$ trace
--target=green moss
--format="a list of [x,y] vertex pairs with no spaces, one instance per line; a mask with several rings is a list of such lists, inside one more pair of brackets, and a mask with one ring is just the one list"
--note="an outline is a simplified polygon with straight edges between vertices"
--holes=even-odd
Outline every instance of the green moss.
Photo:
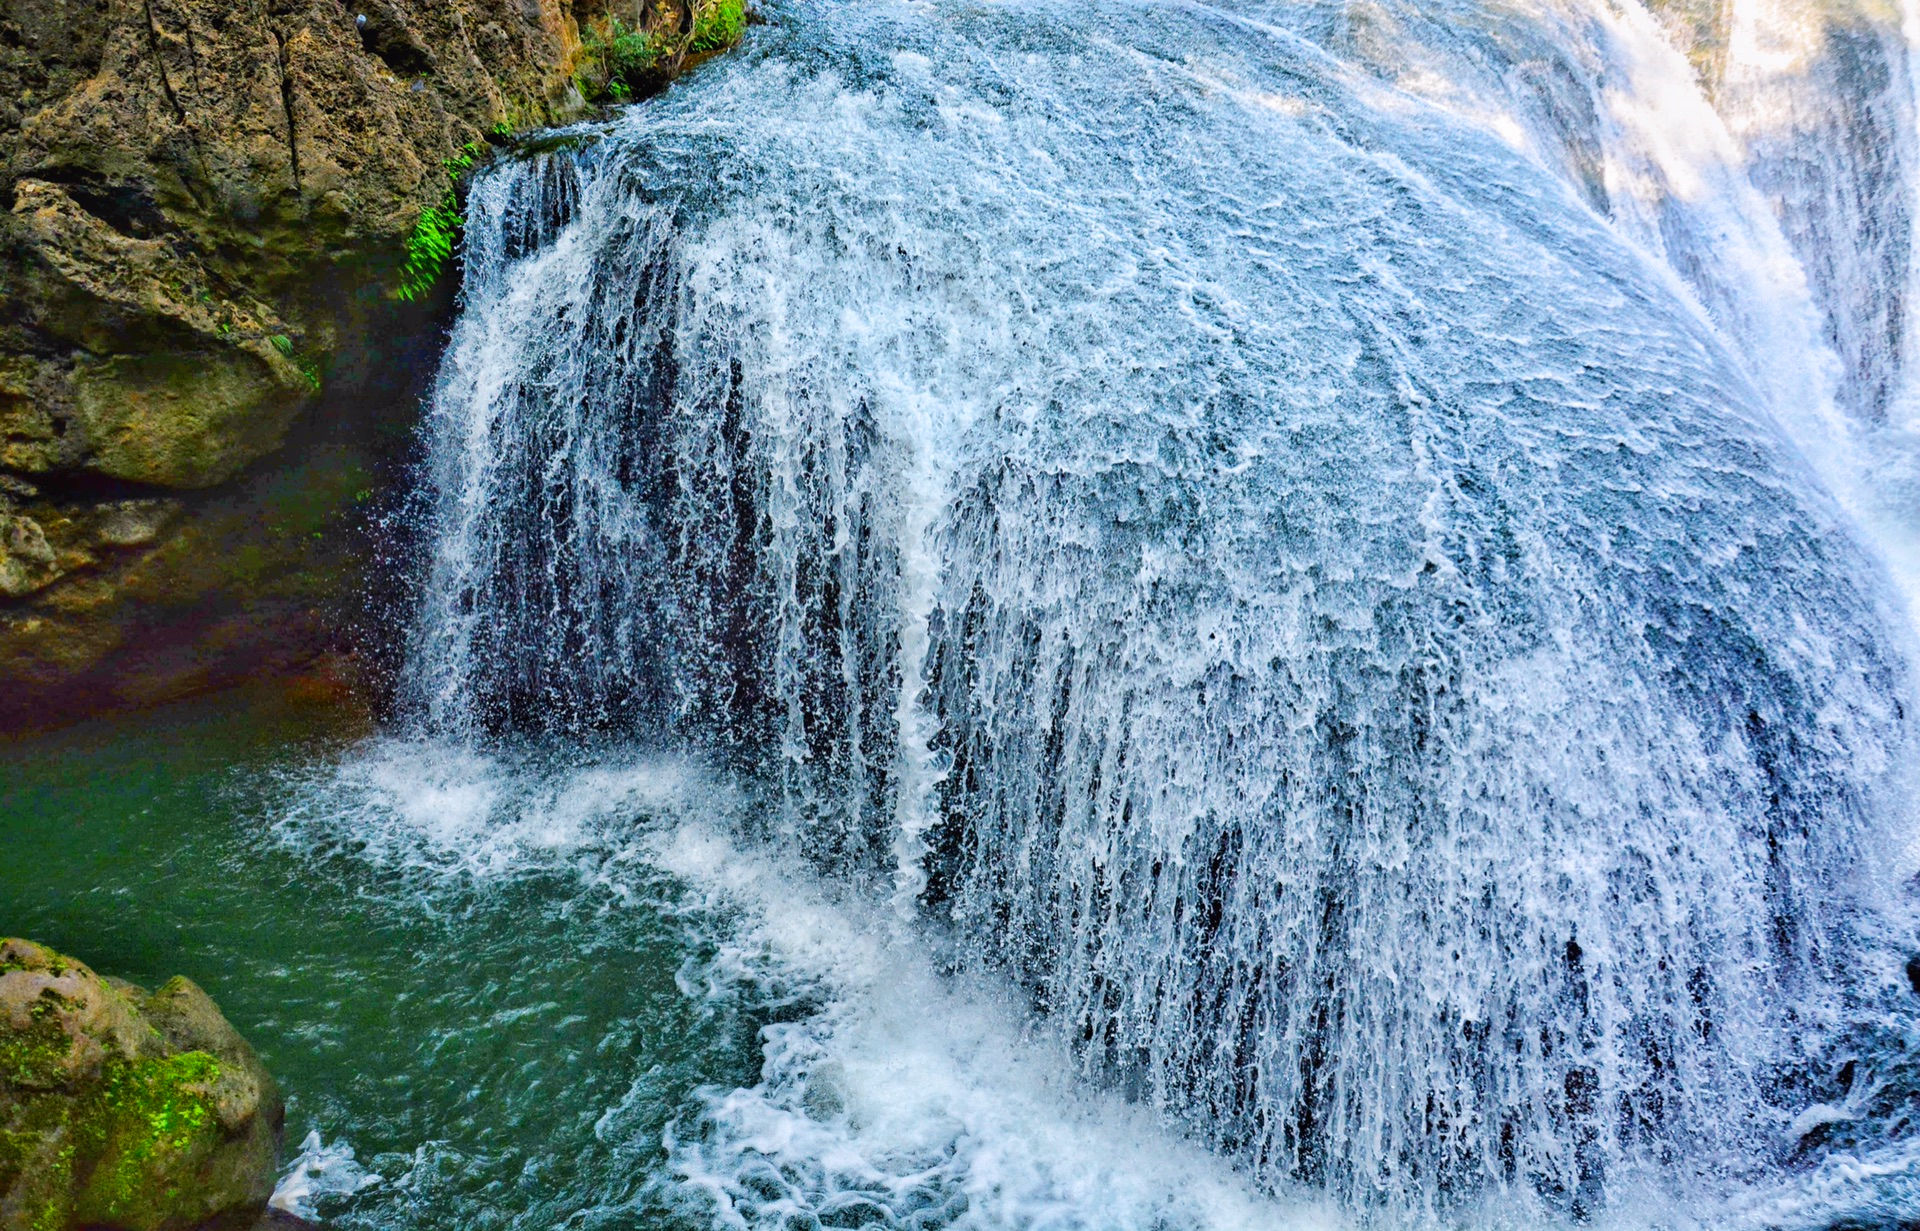
[[[60,1006],[50,1001],[34,1007],[32,1027],[5,1042],[6,1079],[19,1091],[38,1091],[16,1101],[5,1130],[0,1130],[0,1191],[11,1194],[32,1231],[57,1231],[70,1225],[108,1222],[123,1226],[159,1225],[156,1215],[178,1201],[182,1177],[190,1178],[221,1141],[212,1090],[221,1073],[218,1060],[203,1051],[144,1061],[110,1060],[101,1079],[76,1089],[62,1087],[72,1076],[67,1066],[68,1039],[54,1015]],[[81,1159],[91,1165],[82,1189],[75,1193]]]
[[[59,1136],[68,1100],[55,1097],[37,1099],[11,1130],[0,1130],[0,1191],[14,1201],[21,1225],[27,1231],[64,1231],[72,1222],[76,1149],[70,1137]],[[48,1150],[49,1140],[58,1143]]]
[[[26,1121],[0,1131],[0,1194],[13,1192],[17,1181],[38,1161],[37,1156],[43,1152],[46,1130],[46,1126],[36,1122],[33,1115],[15,1118]],[[36,1100],[36,1104],[52,1102],[44,1100]],[[30,1106],[29,1113],[37,1109]]]
[[[34,1198],[27,1208],[26,1226],[32,1231],[64,1231],[69,1226],[72,1213],[72,1203],[70,1193],[64,1190],[56,1190]],[[70,1181],[72,1151],[70,1147],[64,1156]]]
[[[55,1192],[38,1199],[27,1220],[30,1231],[64,1231],[69,1222],[72,1206],[70,1197],[64,1192]],[[70,1146],[63,1155],[70,1175],[72,1156],[72,1151]]]
[[59,1078],[70,1050],[65,1034],[56,1027],[44,1034],[36,1028],[0,1043],[0,1078],[13,1085],[29,1088],[41,1088],[55,1083]]
[[488,139],[497,143],[509,142],[518,134],[556,122],[560,117],[551,105],[525,96],[503,101],[500,117],[488,130]]
[[212,1154],[221,1137],[211,1089],[220,1076],[220,1063],[207,1052],[193,1051],[165,1058],[112,1065],[102,1086],[76,1127],[81,1146],[97,1147],[100,1160],[87,1180],[77,1208],[82,1221],[115,1221],[122,1225],[147,1225],[179,1199],[182,1179],[192,1177],[200,1161]]
[[0,1193],[9,1192],[14,1182],[22,1172],[38,1138],[37,1134],[0,1128]]
[[24,1030],[0,1035],[0,1081],[22,1089],[50,1089],[58,1087],[66,1082],[72,1041],[56,1015],[68,1005],[64,998],[47,990],[30,1010],[30,1025]]
[[[129,984],[99,980],[81,967],[17,945],[9,948],[7,985],[12,1024],[0,1024],[0,1227],[8,1231],[55,1231],[94,1226],[146,1231],[201,1225],[216,1216],[244,1213],[272,1171],[272,1120],[257,1120],[258,1092],[272,1083],[252,1068],[243,1048],[234,1060],[239,1076],[227,1073],[220,1058],[233,1034],[203,994],[178,978],[152,997]],[[15,973],[76,969],[84,985],[76,996],[66,996]],[[207,1047],[168,1056],[157,1023],[182,1037],[207,1040]],[[222,1112],[247,1122],[247,1133],[230,1136]]]
[[72,962],[60,955],[43,949],[44,960],[29,961],[24,954],[0,957],[0,975],[18,971],[41,971],[52,977],[64,976],[72,967]]
[[518,157],[530,157],[543,154],[581,149],[598,143],[603,138],[598,132],[565,132],[561,133],[541,132],[516,139],[512,147],[513,154]]

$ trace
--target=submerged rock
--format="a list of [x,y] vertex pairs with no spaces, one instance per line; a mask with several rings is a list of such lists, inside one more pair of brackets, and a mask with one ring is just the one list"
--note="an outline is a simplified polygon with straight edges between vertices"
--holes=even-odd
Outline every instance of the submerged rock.
[[0,940],[0,1231],[55,1231],[84,1227],[101,1231],[164,1231],[251,1226],[262,1214],[273,1189],[284,1110],[277,1086],[249,1047],[200,987],[178,976],[152,994],[124,981],[102,978],[81,963],[23,939]]

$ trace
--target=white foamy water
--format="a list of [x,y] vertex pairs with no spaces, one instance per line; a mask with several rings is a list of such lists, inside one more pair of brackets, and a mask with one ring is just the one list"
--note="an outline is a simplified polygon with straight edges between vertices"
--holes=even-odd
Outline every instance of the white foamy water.
[[[306,774],[278,829],[281,841],[314,854],[350,846],[355,856],[387,869],[463,886],[570,868],[612,900],[668,907],[685,919],[690,956],[680,978],[683,994],[719,1009],[772,1010],[786,1019],[761,1032],[763,1082],[751,1088],[710,1087],[699,1112],[669,1130],[669,1172],[655,1186],[660,1199],[705,1225],[783,1228],[810,1215],[832,1226],[865,1210],[886,1225],[980,1229],[1178,1228],[1182,1231],[1315,1231],[1347,1225],[1305,1194],[1284,1202],[1259,1191],[1243,1173],[1116,1096],[1087,1090],[1058,1039],[1033,1029],[1016,989],[995,980],[941,976],[929,937],[900,930],[890,913],[816,878],[780,849],[740,841],[747,803],[723,778],[677,759],[609,757],[579,770],[484,757],[436,743],[387,741],[366,749],[333,769]],[[341,1141],[327,1144],[310,1134],[275,1194],[276,1207],[311,1218],[322,1201],[382,1184]],[[618,1102],[602,1118],[610,1126],[623,1119]]]
[[658,865],[730,909],[731,935],[717,956],[689,980],[704,995],[728,996],[742,982],[789,981],[820,1002],[817,1012],[765,1030],[763,1081],[750,1089],[712,1090],[701,1121],[676,1127],[671,1155],[681,1198],[722,1226],[771,1227],[811,1215],[825,1223],[865,1216],[887,1225],[1049,1231],[1128,1227],[1320,1229],[1346,1225],[1327,1209],[1265,1197],[1225,1161],[1175,1136],[1142,1109],[1085,1089],[1062,1042],[1033,1026],[1016,988],[989,980],[939,976],[924,937],[903,937],[864,902],[841,900],[774,852],[745,850],[725,831],[690,825],[663,835],[653,848]]
[[343,1142],[325,1143],[317,1131],[311,1131],[302,1141],[292,1162],[281,1176],[269,1201],[270,1208],[310,1220],[320,1217],[319,1202],[331,1198],[350,1197],[382,1183],[383,1178],[360,1165],[351,1146]]
[[[1065,1042],[1037,1022],[1022,991],[1002,979],[950,970],[952,936],[902,927],[884,904],[810,872],[790,847],[744,840],[758,805],[723,775],[683,759],[606,754],[579,769],[538,760],[489,758],[434,742],[380,741],[333,768],[302,774],[295,805],[283,811],[279,839],[301,851],[341,853],[408,875],[428,900],[441,883],[471,889],[531,874],[572,871],[603,900],[668,910],[683,920],[689,956],[678,979],[682,993],[714,1013],[772,1013],[759,1038],[761,1081],[749,1087],[709,1086],[667,1132],[667,1169],[650,1185],[654,1199],[704,1227],[874,1226],[973,1231],[1326,1231],[1357,1226],[1426,1227],[1426,1218],[1380,1213],[1358,1220],[1305,1187],[1276,1194],[1117,1091],[1089,1088]],[[1694,1188],[1677,1204],[1672,1193],[1623,1188],[1599,1228],[1814,1227],[1897,1214],[1920,1188],[1920,1159],[1908,1149],[1871,1158],[1829,1158],[1810,1175],[1731,1192]],[[311,1133],[275,1194],[275,1206],[301,1216],[384,1183],[342,1142],[325,1143]],[[1530,1200],[1487,1200],[1457,1211],[1452,1225],[1495,1231],[1561,1225]],[[602,1115],[608,1132],[619,1132],[624,1102],[656,1097],[643,1081]],[[1820,1107],[1821,1119],[1845,1119],[1861,1112]]]
[[[1394,1224],[1675,1226],[1891,1218],[1910,1192],[1916,1008],[1902,968],[1914,941],[1913,651],[1920,496],[1904,403],[1916,147],[1909,46],[1891,5],[1639,5],[1576,1],[821,3],[783,5],[742,51],[651,103],[481,178],[470,201],[465,301],[426,426],[427,575],[404,684],[409,726],[439,769],[378,749],[346,773],[393,799],[408,842],[363,853],[483,878],[538,850],[631,849],[607,818],[687,812],[688,782],[751,783],[651,838],[643,862],[731,902],[738,939],[819,1004],[769,1034],[763,1082],[715,1096],[672,1143],[679,1184],[730,1225],[1156,1226],[1340,1217]],[[543,768],[628,737],[675,751],[640,780]],[[717,965],[714,989],[765,983]]]

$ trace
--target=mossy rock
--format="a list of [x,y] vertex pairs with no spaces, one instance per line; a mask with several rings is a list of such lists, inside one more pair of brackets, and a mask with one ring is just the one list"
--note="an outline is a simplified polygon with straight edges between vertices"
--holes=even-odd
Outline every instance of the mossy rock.
[[277,1088],[255,1055],[200,988],[178,977],[151,995],[128,983],[101,978],[83,964],[25,940],[0,940],[0,1231],[183,1231],[252,1226],[272,1193],[284,1110]]

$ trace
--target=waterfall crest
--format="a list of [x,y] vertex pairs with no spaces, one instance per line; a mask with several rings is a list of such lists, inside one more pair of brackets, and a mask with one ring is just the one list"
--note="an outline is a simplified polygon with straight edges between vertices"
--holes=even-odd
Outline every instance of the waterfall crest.
[[[1759,90],[1734,39],[1713,101],[1647,12],[1595,3],[795,4],[699,81],[480,180],[470,201],[465,301],[428,422],[432,557],[405,686],[416,724],[443,737],[620,732],[703,747],[764,784],[777,836],[934,923],[962,965],[1010,972],[1088,1073],[1187,1126],[1271,1184],[1310,1183],[1356,1207],[1436,1212],[1489,1192],[1584,1216],[1635,1184],[1738,1182],[1782,1161],[1863,1019],[1910,1038],[1892,883],[1911,747],[1908,613],[1861,526],[1887,502],[1853,480],[1905,377],[1899,295],[1856,302],[1857,276],[1802,264],[1839,223],[1816,210],[1772,209],[1801,130],[1728,128],[1712,104]],[[1910,228],[1912,201],[1876,187],[1868,212]],[[1907,259],[1904,229],[1868,256],[1875,278]],[[1911,97],[1885,124],[1911,159]]]

